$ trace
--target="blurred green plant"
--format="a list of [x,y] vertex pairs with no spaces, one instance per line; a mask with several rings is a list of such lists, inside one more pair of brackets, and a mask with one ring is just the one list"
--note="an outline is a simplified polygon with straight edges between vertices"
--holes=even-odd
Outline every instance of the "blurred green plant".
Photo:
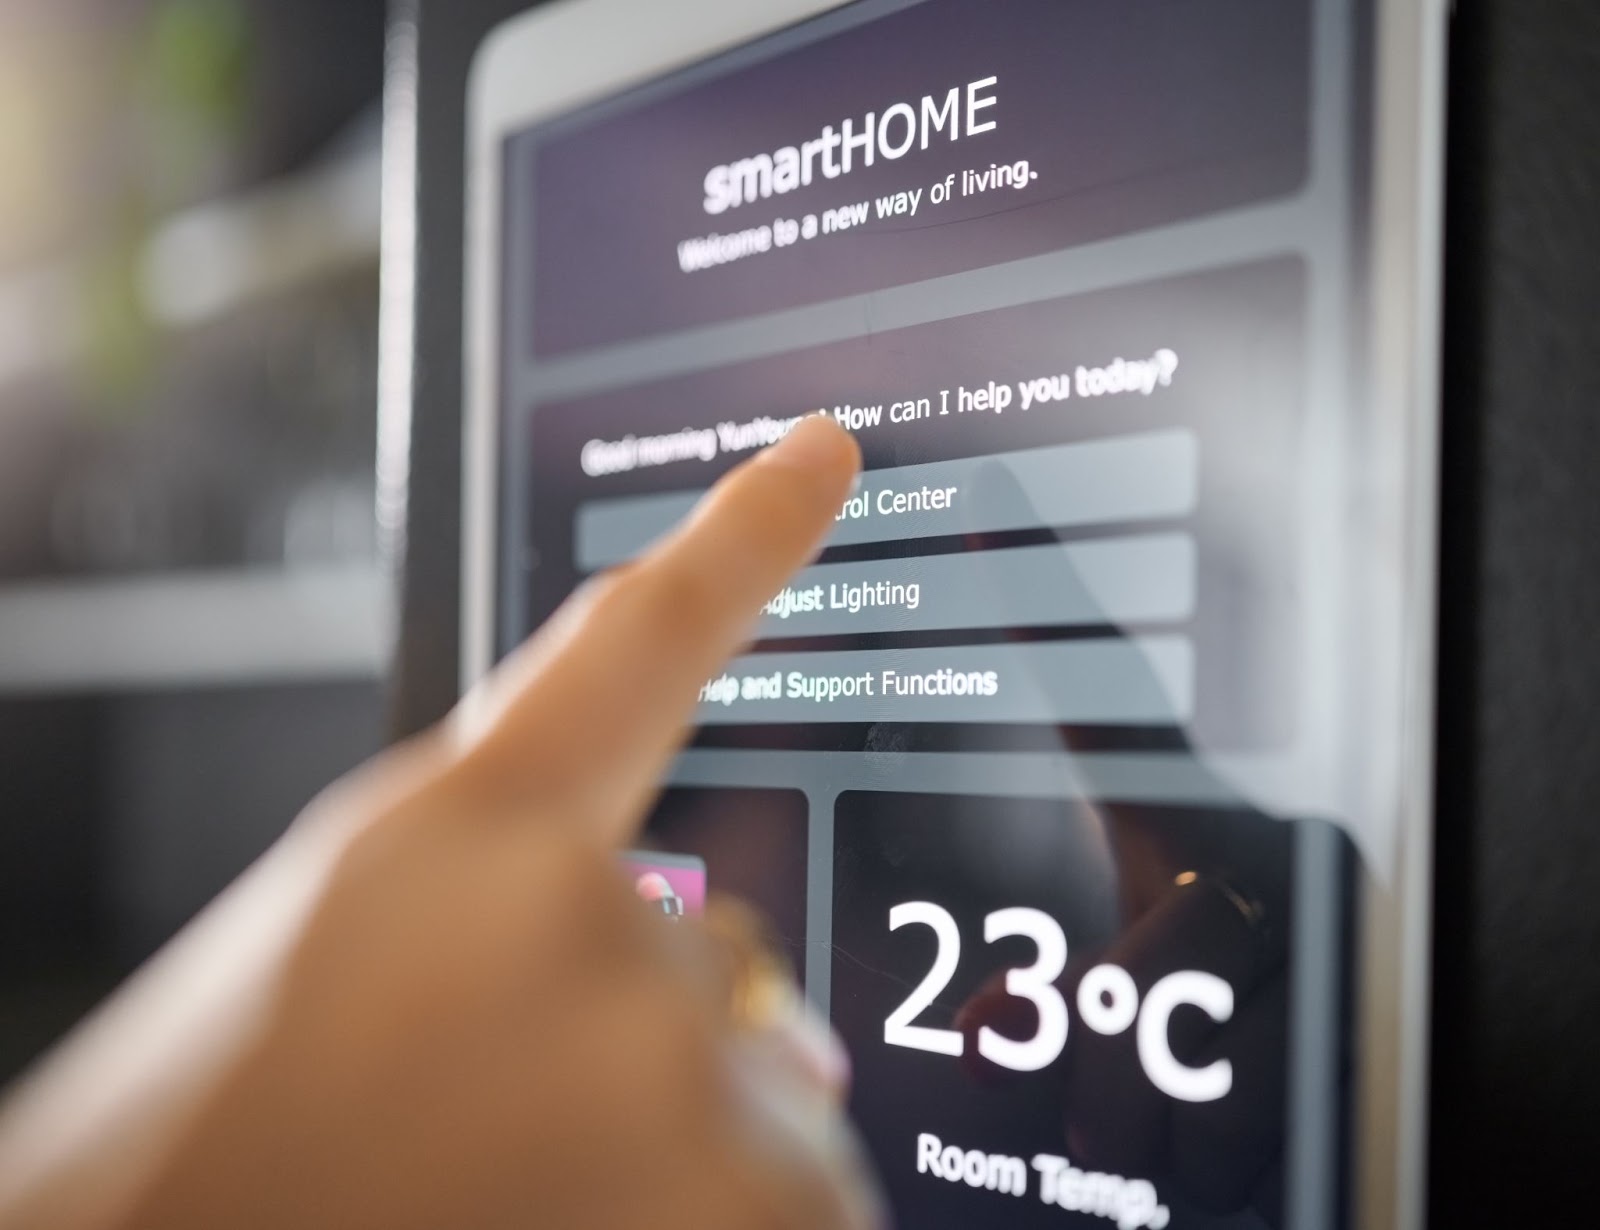
[[162,0],[152,10],[141,52],[141,92],[154,140],[149,166],[161,177],[151,197],[175,190],[185,196],[212,178],[242,136],[247,117],[252,45],[250,13],[241,0]]
[[117,199],[111,203],[107,228],[95,244],[85,272],[87,358],[83,373],[100,413],[131,413],[159,370],[163,356],[162,337],[145,296],[142,281],[142,255],[152,230],[166,212],[218,188],[247,130],[255,46],[251,13],[243,0],[157,0],[149,8],[138,36],[130,42],[130,155]]

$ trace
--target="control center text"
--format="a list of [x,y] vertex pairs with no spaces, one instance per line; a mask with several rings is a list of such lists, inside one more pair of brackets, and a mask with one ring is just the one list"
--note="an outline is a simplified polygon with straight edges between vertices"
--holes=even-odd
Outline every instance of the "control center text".
[[959,488],[955,486],[932,488],[924,486],[917,490],[901,491],[888,488],[874,492],[864,490],[849,499],[836,517],[837,521],[861,520],[874,515],[891,516],[933,511],[946,511],[955,506]]

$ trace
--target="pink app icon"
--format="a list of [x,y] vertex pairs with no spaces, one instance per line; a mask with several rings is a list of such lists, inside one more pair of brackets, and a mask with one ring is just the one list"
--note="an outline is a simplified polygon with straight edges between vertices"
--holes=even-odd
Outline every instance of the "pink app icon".
[[635,851],[623,855],[623,865],[633,879],[635,890],[641,899],[653,905],[669,918],[700,914],[704,909],[707,886],[707,871],[704,861],[693,856],[661,853],[653,851]]

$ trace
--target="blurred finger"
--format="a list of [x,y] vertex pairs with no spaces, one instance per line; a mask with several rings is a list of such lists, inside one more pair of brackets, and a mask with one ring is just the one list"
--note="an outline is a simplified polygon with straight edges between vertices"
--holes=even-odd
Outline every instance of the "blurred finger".
[[713,488],[686,522],[637,560],[580,592],[503,670],[477,720],[469,766],[478,786],[507,799],[538,799],[590,826],[595,837],[611,844],[625,838],[657,787],[661,771],[680,745],[703,685],[746,641],[762,607],[790,576],[814,556],[832,526],[859,468],[860,452],[850,435],[824,416],[809,416],[778,444],[731,472]]
[[705,937],[716,951],[725,976],[731,1025],[755,1047],[767,1051],[773,1064],[783,1067],[791,1075],[841,1102],[847,1091],[851,1067],[842,1043],[820,1014],[807,1002],[791,967],[779,951],[759,913],[740,901],[720,896],[709,902],[703,921]]

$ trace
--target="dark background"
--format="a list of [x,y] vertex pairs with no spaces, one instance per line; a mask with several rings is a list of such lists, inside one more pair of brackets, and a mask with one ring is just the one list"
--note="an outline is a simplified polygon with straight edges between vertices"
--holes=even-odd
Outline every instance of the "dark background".
[[1592,1222],[1600,1128],[1600,900],[1594,891],[1600,861],[1600,482],[1600,344],[1600,7],[1549,0],[1461,0],[1453,36],[1445,297],[1443,547],[1437,845],[1433,1196],[1435,1225],[1516,1225],[1534,1215]]
[[[1600,1113],[1600,910],[1594,887],[1600,850],[1600,484],[1593,475],[1600,446],[1600,7],[1577,0],[1459,0],[1451,40],[1446,312],[1437,947],[1435,990],[1431,1223],[1436,1226],[1517,1226],[1538,1218],[1584,1224],[1591,1218]],[[412,537],[406,577],[395,729],[412,731],[444,712],[455,695],[464,85],[469,59],[485,31],[525,5],[505,0],[420,0],[420,241],[423,257],[418,299],[418,362],[413,440]]]

